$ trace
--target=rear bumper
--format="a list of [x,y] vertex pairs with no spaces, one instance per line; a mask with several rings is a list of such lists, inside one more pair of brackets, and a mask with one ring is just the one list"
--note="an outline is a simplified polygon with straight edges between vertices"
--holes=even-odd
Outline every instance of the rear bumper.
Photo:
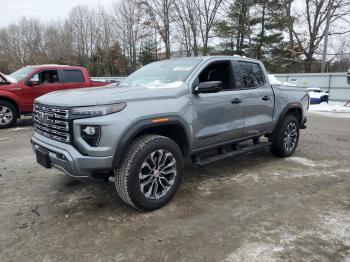
[[72,146],[70,145],[59,142],[57,142],[35,133],[31,140],[32,146],[34,151],[39,149],[43,150],[47,152],[52,166],[57,169],[62,171],[68,175],[76,178],[82,180],[90,179],[95,171],[106,170],[111,170],[113,165],[113,156],[99,157],[95,157],[87,156],[83,155]]

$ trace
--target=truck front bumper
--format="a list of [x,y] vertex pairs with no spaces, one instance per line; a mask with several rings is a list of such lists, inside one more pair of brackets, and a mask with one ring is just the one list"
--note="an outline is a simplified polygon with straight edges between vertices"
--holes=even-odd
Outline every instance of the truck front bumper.
[[[37,151],[44,152],[47,158],[48,165],[44,166],[47,168],[53,167],[57,169],[62,171],[68,175],[76,178],[82,180],[84,180],[92,178],[93,173],[97,171],[101,171],[112,170],[113,166],[113,156],[98,157],[94,157],[83,155],[78,151],[71,145],[55,141],[45,137],[39,134],[35,133],[31,140],[32,145],[34,153],[38,154]],[[37,161],[42,165],[41,161]]]

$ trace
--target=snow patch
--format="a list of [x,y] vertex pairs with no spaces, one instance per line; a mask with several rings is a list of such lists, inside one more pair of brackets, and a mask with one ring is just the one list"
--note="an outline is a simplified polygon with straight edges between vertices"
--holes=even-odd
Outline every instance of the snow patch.
[[292,161],[305,166],[311,167],[315,167],[320,165],[319,163],[315,163],[315,162],[309,159],[300,157],[290,157],[285,159],[288,161]]
[[310,105],[310,106],[309,110],[312,112],[325,112],[346,113],[350,113],[350,106],[345,106],[346,103],[345,102],[341,102],[329,101],[331,102],[327,103],[324,102],[320,104],[316,104]]
[[283,246],[277,245],[264,243],[260,243],[255,242],[251,243],[247,243],[240,247],[232,253],[228,255],[224,261],[227,262],[234,262],[238,261],[253,262],[257,261],[262,262],[273,261],[277,261],[275,254],[284,250]]
[[286,245],[291,245],[289,244],[297,240],[298,237],[294,234],[286,232],[284,232],[281,237],[280,242],[281,244]]
[[203,195],[211,195],[212,193],[211,189],[210,191],[210,186],[206,185],[200,185],[196,187],[198,188],[196,189],[200,190]]
[[16,127],[18,128],[13,128],[9,130],[12,131],[19,131],[26,130],[30,130],[33,128],[29,127]]
[[275,85],[291,86],[296,86],[296,85],[289,82],[286,82],[286,81],[282,83],[282,82],[277,79],[275,75],[269,74],[268,75],[268,76],[270,84]]
[[275,85],[282,85],[282,82],[278,80],[275,76],[275,75],[268,74],[268,76],[270,84]]
[[3,137],[5,138],[0,138],[0,142],[12,140],[15,140],[11,138]]
[[322,217],[321,218],[321,223],[323,230],[321,234],[321,238],[327,240],[332,239],[337,240],[342,242],[344,246],[350,247],[350,211],[331,211],[326,215]]

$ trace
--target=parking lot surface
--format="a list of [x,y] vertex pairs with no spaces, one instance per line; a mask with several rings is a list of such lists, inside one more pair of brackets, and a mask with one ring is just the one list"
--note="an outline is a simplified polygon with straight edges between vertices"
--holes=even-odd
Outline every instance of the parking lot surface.
[[149,213],[135,211],[124,204],[117,196],[113,184],[107,183],[88,184],[78,182],[54,169],[46,170],[37,164],[30,145],[32,130],[30,119],[20,120],[18,127],[0,131],[0,261],[286,261],[350,261],[350,118],[309,114],[308,129],[302,130],[299,146],[294,156],[287,159],[276,158],[266,149],[217,162],[201,168],[186,165],[184,181],[174,199],[162,209]]

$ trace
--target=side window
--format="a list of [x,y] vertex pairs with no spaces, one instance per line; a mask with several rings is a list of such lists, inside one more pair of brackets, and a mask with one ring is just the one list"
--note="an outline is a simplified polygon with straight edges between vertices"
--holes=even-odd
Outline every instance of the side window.
[[245,88],[257,88],[265,84],[265,79],[260,67],[258,64],[250,62],[239,62],[241,75],[242,77],[243,84]]
[[65,82],[72,83],[84,82],[84,78],[82,73],[81,70],[63,70],[65,81]]
[[221,81],[223,85],[223,89],[225,90],[229,90],[234,89],[234,82],[232,69],[231,62],[229,61],[221,61],[217,62],[214,62],[210,64],[200,73],[198,77],[199,83],[205,82],[216,81]]
[[32,76],[31,80],[30,81],[40,84],[49,84],[56,83],[60,82],[60,81],[57,70],[44,70]]

